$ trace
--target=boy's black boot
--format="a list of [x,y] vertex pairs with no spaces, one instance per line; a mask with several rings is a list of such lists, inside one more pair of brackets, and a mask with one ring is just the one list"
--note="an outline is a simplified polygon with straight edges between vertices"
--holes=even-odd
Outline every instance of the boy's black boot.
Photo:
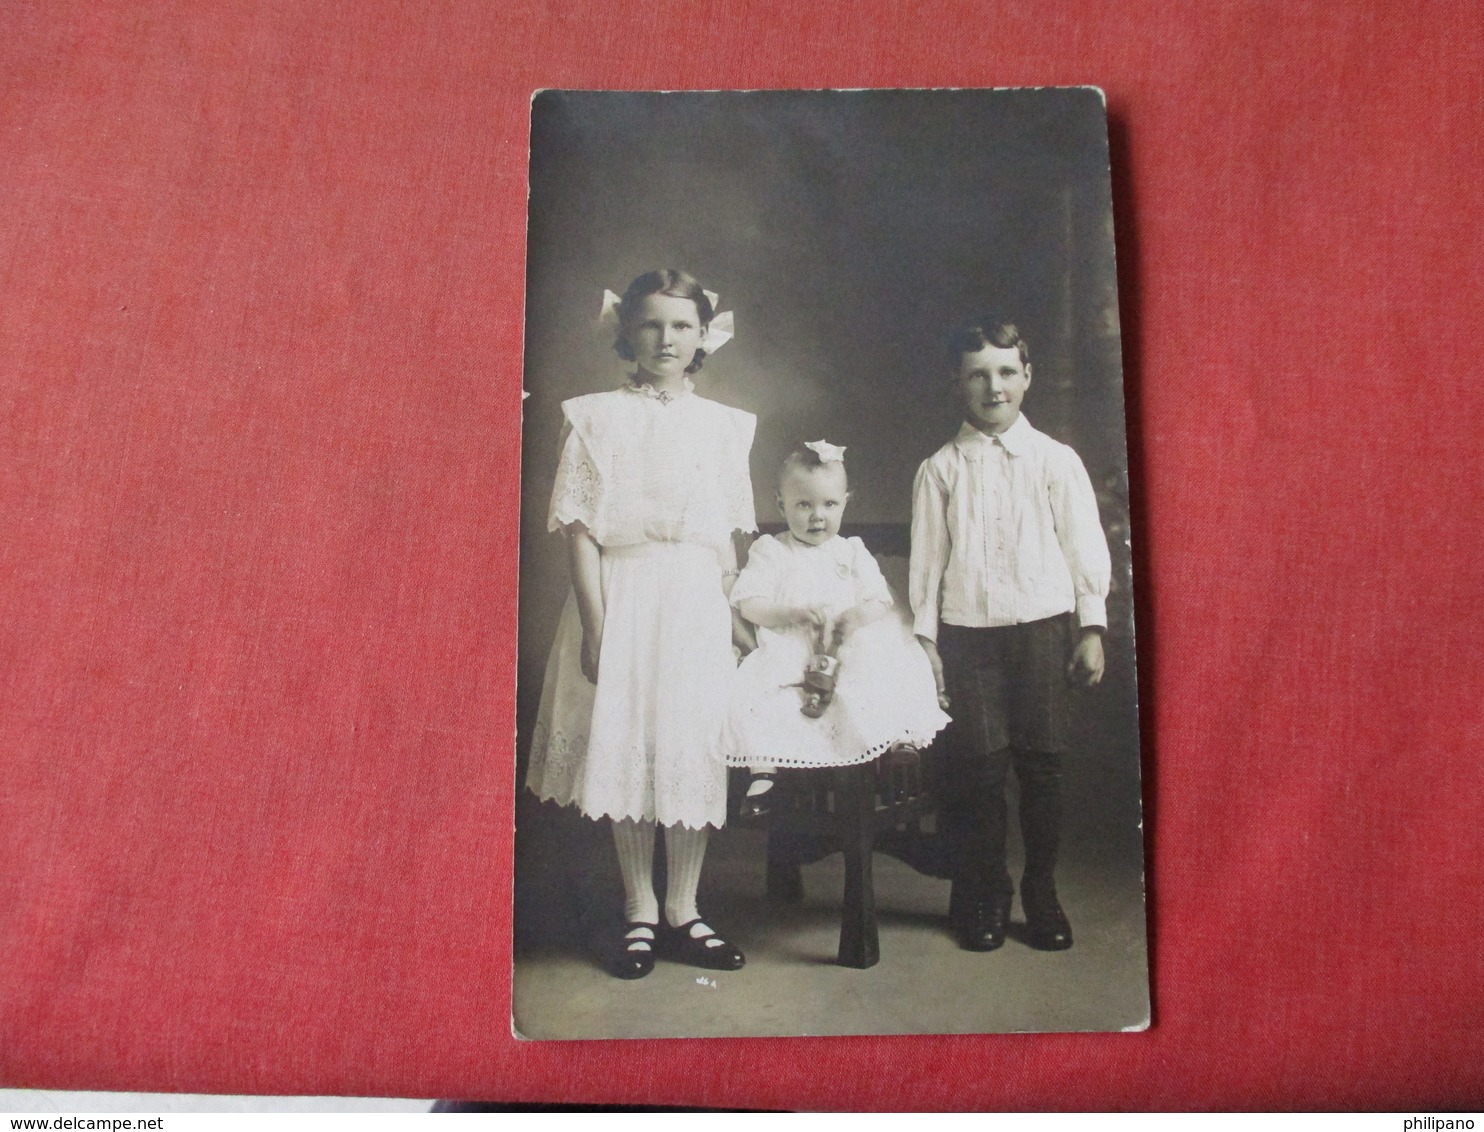
[[999,949],[1006,940],[1013,896],[1007,875],[997,884],[981,875],[962,874],[954,878],[950,896],[949,914],[950,924],[963,949],[976,952],[987,952]]
[[1074,943],[1071,926],[1059,902],[1054,884],[1050,881],[1035,882],[1026,881],[1022,883],[1021,900],[1027,923],[1026,942],[1033,948],[1046,951],[1068,950]]
[[1003,946],[1007,933],[1011,902],[1011,896],[986,895],[982,894],[959,897],[954,927],[962,949],[975,952],[987,952],[996,950]]

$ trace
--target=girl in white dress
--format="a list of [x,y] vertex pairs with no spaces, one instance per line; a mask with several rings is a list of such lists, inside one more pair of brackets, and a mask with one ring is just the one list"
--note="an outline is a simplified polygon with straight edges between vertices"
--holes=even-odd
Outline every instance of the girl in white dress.
[[[605,312],[616,323],[616,350],[637,369],[623,388],[564,401],[565,425],[548,526],[566,535],[572,586],[548,663],[533,741],[528,787],[543,799],[576,806],[586,817],[611,820],[626,896],[626,928],[608,960],[609,971],[622,979],[646,976],[658,955],[713,969],[738,970],[745,957],[704,923],[696,906],[696,893],[709,830],[725,821],[726,765],[719,747],[726,686],[734,672],[733,621],[724,588],[736,577],[732,532],[756,530],[748,459],[756,418],[696,395],[688,374],[698,371],[706,354],[730,337],[728,315],[715,318],[715,298],[684,272],[666,269],[639,276],[620,299],[606,294]],[[668,878],[662,926],[652,875],[655,825],[664,827]]]
[[[858,537],[842,538],[838,532],[849,494],[842,448],[820,440],[800,447],[785,459],[779,477],[778,505],[790,529],[780,537],[763,536],[755,542],[729,598],[745,619],[757,626],[759,646],[736,672],[723,742],[729,764],[749,767],[754,772],[742,813],[750,816],[766,813],[777,767],[841,767],[867,762],[896,746],[924,747],[950,719],[940,708],[930,663],[899,614],[877,563]],[[806,683],[806,669],[823,669],[834,679],[833,696],[821,704]],[[837,644],[836,664],[814,663],[821,644]]]

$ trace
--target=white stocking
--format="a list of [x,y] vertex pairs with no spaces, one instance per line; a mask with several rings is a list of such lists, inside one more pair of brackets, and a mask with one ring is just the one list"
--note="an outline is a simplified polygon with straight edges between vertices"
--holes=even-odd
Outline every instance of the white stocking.
[[625,819],[612,822],[614,840],[625,890],[625,916],[627,921],[651,924],[657,923],[659,910],[653,882],[653,859],[655,836],[654,822]]
[[708,840],[709,828],[691,829],[681,825],[665,826],[666,863],[668,876],[665,903],[666,920],[672,926],[679,926],[699,918],[696,897],[702,865]]

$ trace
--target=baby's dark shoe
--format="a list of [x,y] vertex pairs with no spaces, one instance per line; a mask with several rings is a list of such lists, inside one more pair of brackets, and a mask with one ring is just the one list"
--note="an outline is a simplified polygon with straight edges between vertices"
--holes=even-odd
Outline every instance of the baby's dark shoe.
[[774,797],[776,790],[776,775],[771,772],[758,772],[751,776],[748,793],[741,802],[738,812],[740,818],[747,819],[764,817],[772,812]]
[[1041,885],[1022,884],[1021,903],[1026,916],[1027,928],[1026,942],[1034,949],[1049,951],[1066,950],[1073,945],[1072,928],[1058,900],[1054,884]]
[[657,943],[657,924],[642,922],[630,922],[624,925],[623,933],[611,954],[607,957],[605,965],[609,973],[618,979],[633,980],[645,977],[653,970]]
[[745,956],[740,950],[723,939],[700,918],[675,927],[664,926],[660,941],[662,957],[687,965],[713,970],[732,971],[740,969],[745,965]]

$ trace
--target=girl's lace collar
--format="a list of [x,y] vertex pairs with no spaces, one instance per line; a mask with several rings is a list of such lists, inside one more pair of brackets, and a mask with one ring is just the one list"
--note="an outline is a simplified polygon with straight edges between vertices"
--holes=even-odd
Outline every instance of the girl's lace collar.
[[638,383],[632,380],[624,387],[632,392],[658,401],[662,404],[668,404],[692,394],[695,387],[693,381],[688,377],[684,377],[682,390],[678,392],[659,391],[649,382]]

